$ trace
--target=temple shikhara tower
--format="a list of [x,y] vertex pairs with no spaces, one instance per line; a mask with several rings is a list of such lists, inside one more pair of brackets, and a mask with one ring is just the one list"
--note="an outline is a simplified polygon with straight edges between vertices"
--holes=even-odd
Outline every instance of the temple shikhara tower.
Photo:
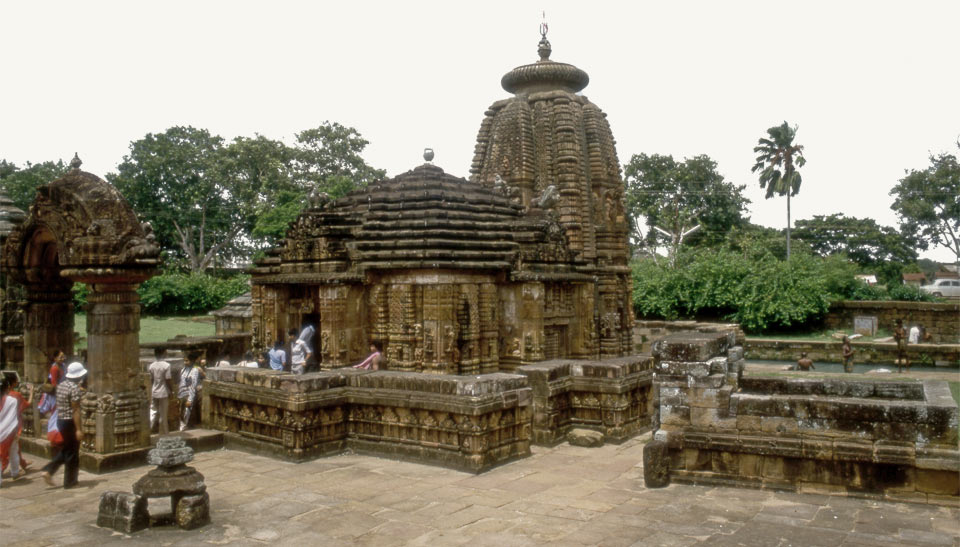
[[577,67],[549,60],[551,46],[544,36],[539,45],[540,61],[513,69],[502,78],[503,88],[515,96],[492,104],[481,123],[470,180],[454,177],[429,162],[392,179],[381,181],[332,202],[315,198],[290,229],[284,244],[255,265],[252,282],[254,344],[266,348],[290,329],[309,324],[317,328],[316,353],[324,370],[360,361],[372,341],[382,342],[388,369],[459,375],[511,371],[524,364],[563,358],[597,360],[630,353],[632,320],[623,184],[611,130],[601,110],[579,93],[588,83],[588,75]]

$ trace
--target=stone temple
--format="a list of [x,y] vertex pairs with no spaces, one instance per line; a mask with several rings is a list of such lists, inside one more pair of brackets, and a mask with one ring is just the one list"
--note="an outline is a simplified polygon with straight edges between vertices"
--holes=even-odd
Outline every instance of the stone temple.
[[515,370],[519,366],[551,359],[606,359],[630,354],[632,316],[623,184],[611,130],[601,110],[579,92],[589,83],[587,74],[574,66],[549,60],[551,46],[544,36],[539,47],[540,61],[513,69],[502,78],[502,87],[514,96],[491,104],[481,123],[470,180],[458,178],[429,163],[334,201],[315,199],[293,224],[283,245],[258,262],[252,273],[253,345],[266,348],[290,329],[309,323],[317,328],[316,355],[325,370],[355,363],[367,354],[371,341],[381,341],[389,370],[465,375]]

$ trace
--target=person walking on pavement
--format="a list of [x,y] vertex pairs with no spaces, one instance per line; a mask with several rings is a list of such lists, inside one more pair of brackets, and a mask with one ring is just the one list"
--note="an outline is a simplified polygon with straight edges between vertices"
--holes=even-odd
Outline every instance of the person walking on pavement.
[[56,393],[58,417],[57,426],[63,438],[63,446],[56,456],[43,469],[43,479],[50,486],[54,486],[52,475],[56,473],[60,466],[64,465],[64,475],[63,488],[71,488],[77,486],[78,482],[80,443],[84,437],[80,402],[83,396],[83,391],[81,384],[88,372],[80,362],[72,362],[67,368],[65,379],[58,383]]
[[155,359],[148,369],[152,381],[150,415],[150,425],[151,431],[158,418],[159,420],[159,434],[164,435],[169,433],[168,411],[169,405],[169,397],[173,391],[171,372],[171,365],[165,359],[166,351],[162,346],[154,349]]
[[199,351],[193,351],[188,354],[184,364],[184,368],[181,370],[178,391],[178,398],[180,402],[181,419],[180,426],[180,431],[185,431],[189,424],[191,412],[196,399],[199,384],[202,378],[202,374],[201,369],[198,365],[202,355]]

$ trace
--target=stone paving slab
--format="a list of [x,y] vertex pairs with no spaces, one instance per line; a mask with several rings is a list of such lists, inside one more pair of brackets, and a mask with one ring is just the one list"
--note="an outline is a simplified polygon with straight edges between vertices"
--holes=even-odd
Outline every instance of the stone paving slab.
[[[205,475],[211,500],[212,524],[190,532],[172,528],[151,529],[128,536],[95,526],[100,492],[107,490],[130,491],[133,483],[151,468],[147,466],[103,475],[80,474],[80,488],[66,490],[45,487],[38,470],[18,481],[5,480],[0,488],[0,542],[5,546],[88,545],[294,545],[433,546],[624,545],[798,546],[939,545],[960,547],[960,509],[822,495],[682,485],[651,491],[643,486],[641,462],[645,436],[620,444],[587,449],[563,444],[552,448],[534,447],[532,457],[477,475],[411,463],[357,455],[343,455],[296,464],[229,450],[198,453],[192,465]],[[33,468],[38,469],[45,461],[34,457]],[[151,504],[151,510],[163,511],[164,504]]]

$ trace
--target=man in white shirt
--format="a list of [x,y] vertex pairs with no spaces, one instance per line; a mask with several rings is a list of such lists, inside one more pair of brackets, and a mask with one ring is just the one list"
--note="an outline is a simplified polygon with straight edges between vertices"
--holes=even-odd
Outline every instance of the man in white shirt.
[[920,328],[916,325],[910,328],[908,340],[910,344],[916,344],[920,342]]
[[151,363],[148,369],[152,382],[150,416],[150,424],[151,430],[155,422],[159,417],[159,431],[162,436],[169,433],[168,419],[169,397],[173,390],[170,364],[164,360],[166,351],[158,346],[155,350],[155,361]]

